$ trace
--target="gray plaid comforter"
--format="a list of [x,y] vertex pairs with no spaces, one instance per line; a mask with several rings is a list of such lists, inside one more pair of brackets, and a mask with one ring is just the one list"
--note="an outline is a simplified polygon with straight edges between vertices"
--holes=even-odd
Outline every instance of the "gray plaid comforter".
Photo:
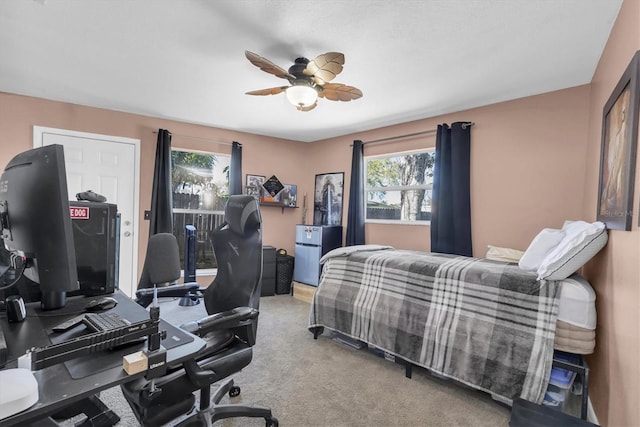
[[432,253],[395,250],[359,251],[325,260],[321,281],[310,308],[309,327],[323,326],[382,349],[410,362],[489,393],[499,399],[509,401],[517,397],[538,403],[543,400],[552,364],[556,320],[558,309],[559,281],[536,281],[536,275],[519,269],[517,265],[488,260]]

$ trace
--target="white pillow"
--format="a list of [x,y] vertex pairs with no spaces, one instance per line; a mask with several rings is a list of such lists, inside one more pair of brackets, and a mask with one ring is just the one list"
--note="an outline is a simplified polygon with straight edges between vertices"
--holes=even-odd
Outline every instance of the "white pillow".
[[545,258],[563,239],[565,235],[564,231],[556,229],[545,228],[534,238],[522,257],[519,262],[519,267],[524,270],[533,271],[537,271]]
[[573,221],[571,222],[566,222],[562,229],[565,235],[562,241],[547,255],[538,269],[537,268],[538,279],[557,280],[562,280],[568,277],[579,269],[606,245],[608,238],[605,224],[601,222],[588,223],[583,221]]

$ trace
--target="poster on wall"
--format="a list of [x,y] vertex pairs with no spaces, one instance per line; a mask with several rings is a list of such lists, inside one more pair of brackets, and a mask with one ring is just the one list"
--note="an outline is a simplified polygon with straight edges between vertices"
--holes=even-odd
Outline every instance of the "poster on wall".
[[248,174],[246,176],[245,190],[245,194],[254,196],[258,202],[262,199],[263,194],[264,190],[262,186],[265,180],[265,176]]
[[342,225],[343,197],[344,172],[335,173],[317,174],[315,178],[314,205],[314,214],[313,225]]
[[609,229],[631,230],[633,211],[633,201],[636,151],[637,149],[639,90],[638,86],[640,50],[634,56],[604,107],[603,117],[598,202],[597,219],[605,223]]
[[274,175],[263,182],[262,186],[264,190],[262,202],[273,203],[281,203],[281,192],[284,188],[284,186],[275,175]]
[[297,207],[297,186],[292,184],[284,184],[284,188],[280,194],[281,196],[281,201],[285,206],[292,207]]

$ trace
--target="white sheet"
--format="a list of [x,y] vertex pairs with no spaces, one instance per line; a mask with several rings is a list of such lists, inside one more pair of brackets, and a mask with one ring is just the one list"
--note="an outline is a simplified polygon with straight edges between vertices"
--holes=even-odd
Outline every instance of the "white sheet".
[[595,304],[595,292],[587,280],[578,274],[575,274],[562,281],[559,307],[558,320],[583,328],[591,330],[596,328],[597,315]]

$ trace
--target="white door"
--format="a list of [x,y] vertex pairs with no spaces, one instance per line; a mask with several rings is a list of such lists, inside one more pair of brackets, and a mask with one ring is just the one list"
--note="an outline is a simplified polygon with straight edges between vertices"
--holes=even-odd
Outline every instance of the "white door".
[[139,161],[140,141],[135,139],[94,134],[34,126],[34,147],[55,144],[64,146],[69,198],[74,200],[77,193],[90,190],[105,196],[108,203],[116,204],[121,217],[119,265],[119,288],[130,297],[134,294],[137,283],[138,236],[139,188]]

